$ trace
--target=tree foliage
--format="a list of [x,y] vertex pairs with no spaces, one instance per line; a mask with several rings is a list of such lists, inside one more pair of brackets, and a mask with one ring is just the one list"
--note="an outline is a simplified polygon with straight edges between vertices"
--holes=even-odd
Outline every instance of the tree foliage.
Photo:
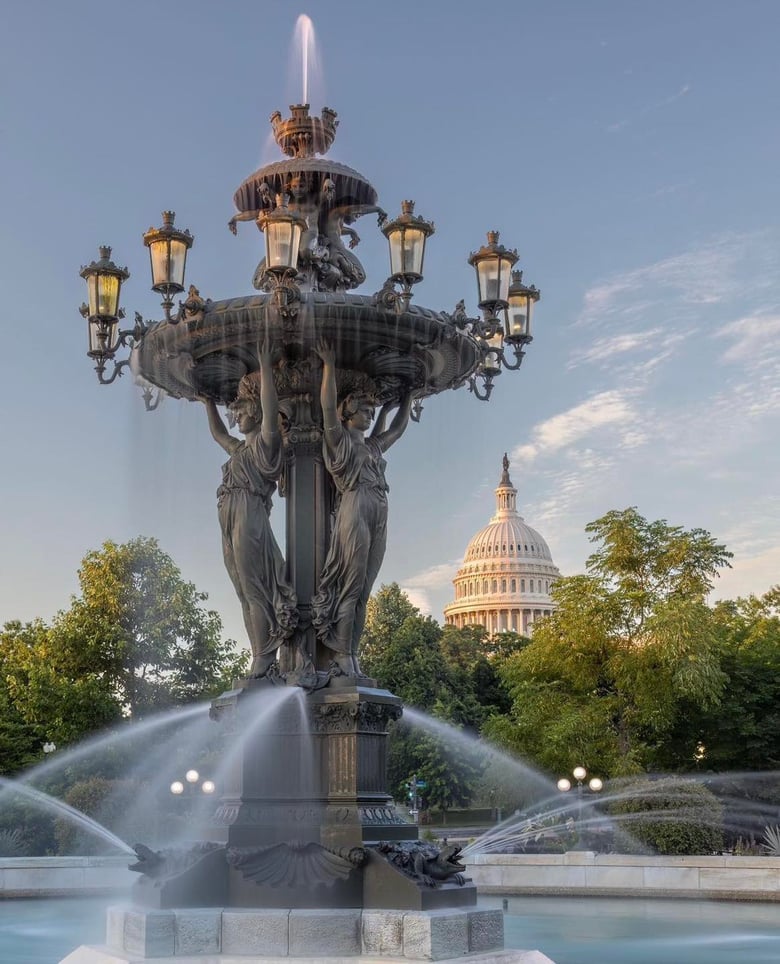
[[729,770],[760,771],[780,769],[780,585],[762,595],[715,603],[712,617],[713,643],[726,682],[717,708],[686,705],[659,756],[659,765],[672,769],[724,772]]
[[[414,727],[408,723],[412,713],[391,734],[389,753],[389,783],[397,798],[405,799],[409,780],[415,775],[427,784],[421,796],[425,805],[444,809],[467,804],[484,765],[477,748],[469,752],[461,730],[475,738],[484,722],[491,714],[509,709],[508,695],[493,664],[487,659],[488,644],[483,628],[457,629],[449,626],[442,629],[436,621],[420,613],[396,583],[383,587],[369,600],[366,624],[361,650],[361,663],[366,671],[403,700],[404,704],[431,717],[430,721],[416,717]],[[439,720],[452,727],[449,738],[436,724]]]
[[532,642],[503,664],[503,675],[513,700],[509,717],[495,717],[486,727],[490,735],[553,772],[567,772],[578,763],[597,761],[602,776],[637,773],[653,764],[655,752],[678,720],[683,705],[708,708],[718,704],[725,681],[713,643],[713,614],[704,601],[719,567],[728,564],[729,552],[702,529],[686,531],[662,521],[648,522],[633,508],[609,513],[586,528],[598,548],[587,562],[587,574],[558,579],[552,593],[558,610],[536,625]]
[[3,765],[9,773],[35,758],[46,739],[64,745],[127,716],[136,716],[217,694],[246,669],[246,654],[236,654],[234,641],[221,639],[221,618],[203,605],[207,597],[182,578],[179,569],[153,538],[139,538],[121,545],[109,541],[86,556],[79,571],[80,594],[72,599],[71,608],[58,614],[49,626],[40,620],[25,624],[10,621],[0,633],[0,707],[9,707],[0,726],[0,747],[4,746]]

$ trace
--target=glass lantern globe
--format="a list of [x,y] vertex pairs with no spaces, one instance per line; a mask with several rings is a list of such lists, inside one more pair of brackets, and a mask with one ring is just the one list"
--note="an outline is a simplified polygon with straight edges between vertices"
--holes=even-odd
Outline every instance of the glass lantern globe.
[[493,314],[500,308],[506,307],[510,282],[511,269],[518,259],[518,252],[505,248],[499,241],[499,232],[493,231],[487,233],[487,244],[469,256],[468,262],[476,268],[480,308],[486,309]]
[[264,232],[266,249],[266,266],[268,271],[283,273],[296,270],[301,236],[307,224],[306,220],[288,207],[286,196],[277,194],[276,207],[272,212],[263,212],[257,220],[258,227]]
[[174,294],[183,291],[187,253],[195,240],[188,230],[182,231],[174,227],[175,212],[165,210],[162,214],[163,224],[158,228],[151,228],[143,235],[143,243],[149,248],[152,279],[152,289],[168,298]]
[[114,322],[118,318],[121,284],[131,276],[126,268],[120,268],[111,259],[111,246],[100,246],[99,251],[99,259],[82,268],[79,275],[87,282],[88,298],[87,318]]
[[384,225],[382,231],[389,243],[391,268],[391,276],[407,284],[414,284],[422,280],[425,247],[427,239],[435,230],[433,223],[414,215],[414,201],[406,200],[402,202],[401,214],[394,220]]

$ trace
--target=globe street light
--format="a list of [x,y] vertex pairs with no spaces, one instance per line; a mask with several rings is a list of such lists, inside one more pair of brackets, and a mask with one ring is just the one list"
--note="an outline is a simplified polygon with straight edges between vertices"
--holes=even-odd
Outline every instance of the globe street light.
[[[583,798],[585,791],[584,783],[588,775],[586,768],[582,765],[578,765],[573,768],[572,774],[577,786],[577,820],[578,826],[581,825],[584,802]],[[593,793],[599,793],[603,788],[603,782],[601,778],[597,777],[592,777],[587,784],[587,789]],[[557,782],[558,791],[567,792],[571,790],[572,786],[571,780],[563,776]]]
[[198,770],[191,768],[186,773],[184,777],[184,781],[176,779],[170,785],[170,792],[175,796],[191,795],[198,790],[206,795],[210,795],[214,793],[216,789],[214,781],[207,779],[201,780],[201,776]]

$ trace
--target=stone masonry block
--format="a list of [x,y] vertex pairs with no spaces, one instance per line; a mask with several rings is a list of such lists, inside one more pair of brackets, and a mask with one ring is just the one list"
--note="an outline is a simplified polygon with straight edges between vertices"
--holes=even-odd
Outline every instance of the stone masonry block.
[[171,911],[140,910],[127,910],[124,920],[124,950],[131,954],[149,958],[172,956],[175,952],[175,914]]
[[469,952],[474,953],[504,948],[504,918],[502,910],[478,910],[468,911]]
[[431,911],[429,912],[408,912],[404,918],[404,956],[409,959],[418,960],[441,960],[458,957],[468,953],[468,911]]
[[364,954],[403,957],[404,920],[405,912],[396,910],[364,910],[362,916],[362,950]]
[[343,955],[359,955],[361,948],[361,911],[356,909],[310,910],[290,910],[289,923],[289,956],[294,957],[323,957]]
[[106,945],[113,950],[124,950],[125,916],[128,908],[115,905],[108,908],[106,914]]
[[199,955],[220,953],[221,909],[205,908],[199,909],[189,908],[176,911],[175,936],[175,954],[183,956],[188,955]]
[[261,955],[281,958],[289,955],[289,910],[284,909],[223,910],[222,917],[222,954],[251,955]]

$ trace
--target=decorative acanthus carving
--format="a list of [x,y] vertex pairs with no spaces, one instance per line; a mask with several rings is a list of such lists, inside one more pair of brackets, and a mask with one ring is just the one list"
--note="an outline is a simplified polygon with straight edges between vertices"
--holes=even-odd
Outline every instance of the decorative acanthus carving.
[[304,843],[292,841],[265,847],[241,848],[230,848],[227,852],[227,863],[240,871],[245,879],[253,881],[257,884],[275,887],[283,886],[308,889],[320,886],[330,887],[339,880],[344,880],[357,868],[361,867],[367,859],[367,852],[363,847],[346,848],[331,850],[313,842]]

